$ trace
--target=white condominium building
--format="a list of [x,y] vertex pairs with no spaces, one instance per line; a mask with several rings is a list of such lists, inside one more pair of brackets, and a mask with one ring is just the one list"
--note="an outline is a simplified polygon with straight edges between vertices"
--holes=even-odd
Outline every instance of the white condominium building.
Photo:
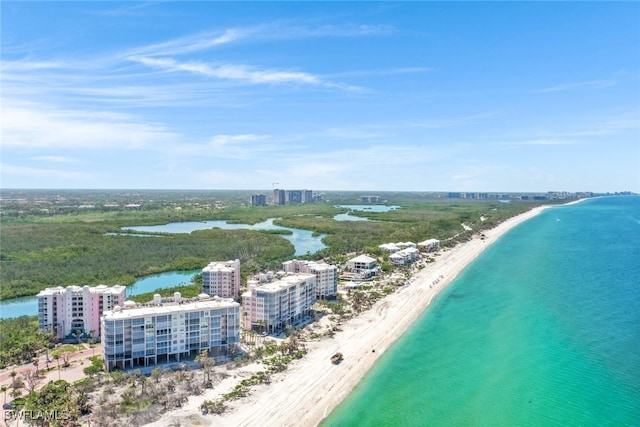
[[42,291],[37,295],[38,301],[38,315],[39,329],[48,332],[54,332],[62,338],[72,334],[87,334],[96,339],[100,336],[100,316],[106,311],[111,310],[117,305],[122,305],[126,297],[126,287],[119,285],[109,287],[105,285],[100,285],[96,287],[82,286],[84,287],[75,286],[48,288]]
[[412,263],[419,259],[419,252],[417,248],[413,247],[408,247],[398,251],[390,255],[389,259],[393,264],[398,265],[407,265]]
[[212,262],[202,270],[203,289],[202,292],[211,296],[218,296],[222,298],[230,298],[234,299],[238,298],[240,289],[240,261],[237,259],[233,261],[219,262]]
[[301,320],[310,313],[311,307],[316,303],[316,276],[312,274],[299,273],[285,275],[271,282],[263,283],[248,281],[248,291],[242,294],[242,320],[244,329],[274,332],[288,325],[293,324]]
[[426,252],[430,252],[437,251],[440,247],[440,241],[436,239],[429,239],[422,242],[418,243],[418,247],[421,251]]
[[173,298],[162,299],[158,294],[151,303],[137,304],[129,300],[122,306],[115,307],[113,311],[105,312],[102,318],[102,332],[103,356],[107,371],[116,368],[124,369],[170,362],[179,362],[182,357],[196,356],[203,350],[208,350],[211,356],[225,355],[238,346],[240,334],[240,304],[230,299],[225,299],[202,294],[195,298],[183,299],[177,291]]
[[317,299],[326,299],[336,295],[338,282],[338,271],[337,267],[329,264],[311,261],[295,259],[281,263],[283,270],[288,273],[301,273],[314,274],[316,277],[316,295]]

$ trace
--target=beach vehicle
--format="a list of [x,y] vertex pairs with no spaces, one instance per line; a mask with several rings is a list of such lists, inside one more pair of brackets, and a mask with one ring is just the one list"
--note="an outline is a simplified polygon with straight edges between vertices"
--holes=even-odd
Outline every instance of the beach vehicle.
[[331,362],[334,364],[338,364],[342,361],[344,357],[343,357],[342,353],[338,352],[339,353],[335,353],[331,358]]

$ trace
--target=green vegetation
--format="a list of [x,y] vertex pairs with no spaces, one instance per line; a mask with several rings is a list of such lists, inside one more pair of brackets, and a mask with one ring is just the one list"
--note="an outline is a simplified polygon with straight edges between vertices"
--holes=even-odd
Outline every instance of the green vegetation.
[[38,331],[38,321],[36,316],[22,316],[17,318],[0,320],[0,369],[4,368],[10,365],[24,363],[34,358],[40,350],[53,347],[54,336]]
[[122,284],[132,284],[137,277],[168,271],[201,269],[212,260],[239,259],[248,268],[275,263],[293,255],[294,249],[290,242],[276,235],[245,230],[222,230],[216,229],[199,231],[189,234],[174,234],[156,238],[140,238],[123,235],[104,235],[109,231],[113,232],[119,229],[117,225],[106,223],[54,223],[46,222],[7,222],[2,224],[2,251],[0,279],[1,284],[0,295],[1,299],[34,294],[47,287],[75,285]]
[[[43,425],[60,427],[65,426],[77,425],[78,419],[81,413],[79,394],[75,393],[71,384],[63,380],[59,380],[51,382],[43,387],[40,391],[33,392],[29,394],[24,403],[24,407],[28,421],[32,421],[36,425]],[[45,421],[41,415],[45,413],[49,414],[52,419]],[[33,420],[28,419],[33,416]]]
[[[353,211],[352,215],[366,216],[373,221],[334,221],[333,216],[348,210],[334,205],[356,202],[356,193],[335,193],[324,195],[330,202],[284,206],[246,207],[250,193],[216,192],[141,191],[133,192],[100,191],[90,192],[71,191],[29,192],[12,191],[13,198],[25,197],[26,203],[3,204],[0,225],[2,248],[0,255],[0,299],[32,295],[49,286],[131,284],[139,277],[168,271],[201,269],[213,260],[241,259],[243,276],[268,269],[278,269],[281,262],[293,257],[294,249],[290,242],[280,236],[290,231],[258,231],[209,229],[186,234],[155,233],[143,238],[122,232],[121,227],[175,222],[223,219],[231,222],[253,224],[275,217],[275,224],[314,231],[315,235],[325,234],[323,242],[329,247],[315,254],[307,254],[309,258],[337,257],[354,252],[377,253],[379,243],[406,241],[416,242],[433,237],[451,245],[469,238],[470,232],[462,233],[462,222],[478,231],[492,227],[507,218],[530,208],[535,204],[522,202],[501,203],[495,200],[440,199],[417,193],[387,193],[388,203],[402,205],[401,209],[382,213]],[[109,210],[110,203],[135,203],[142,205],[142,210]],[[94,208],[80,209],[83,204]]]
[[83,373],[90,378],[94,378],[93,377],[100,374],[103,370],[104,364],[102,356],[90,356],[91,365],[83,369]]

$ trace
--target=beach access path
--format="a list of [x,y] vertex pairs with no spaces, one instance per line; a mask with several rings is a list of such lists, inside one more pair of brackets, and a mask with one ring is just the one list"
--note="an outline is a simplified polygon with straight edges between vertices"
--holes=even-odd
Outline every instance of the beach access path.
[[[203,400],[211,400],[230,390],[227,384],[221,384],[199,396],[191,397],[183,408],[164,414],[160,420],[147,426],[159,427],[178,422],[183,426],[289,426],[316,426],[332,412],[334,408],[344,400],[372,367],[376,361],[425,311],[433,299],[468,265],[483,251],[505,233],[517,225],[535,216],[550,206],[539,206],[517,216],[508,219],[493,229],[484,231],[484,238],[476,237],[449,250],[441,251],[435,262],[430,263],[411,278],[411,283],[380,300],[369,310],[343,323],[333,337],[307,343],[308,353],[303,359],[293,362],[285,372],[274,375],[271,384],[252,387],[250,396],[229,403],[229,408],[223,415],[202,415],[198,409]],[[331,364],[330,357],[338,351],[344,355],[344,360],[338,364]]]

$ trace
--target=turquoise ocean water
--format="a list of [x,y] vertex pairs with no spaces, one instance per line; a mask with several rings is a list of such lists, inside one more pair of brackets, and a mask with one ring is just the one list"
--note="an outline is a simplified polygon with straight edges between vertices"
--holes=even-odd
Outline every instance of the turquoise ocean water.
[[488,249],[445,290],[416,324],[387,352],[348,398],[323,422],[327,426],[640,426],[640,196],[595,198],[575,205],[554,207],[513,229]]

